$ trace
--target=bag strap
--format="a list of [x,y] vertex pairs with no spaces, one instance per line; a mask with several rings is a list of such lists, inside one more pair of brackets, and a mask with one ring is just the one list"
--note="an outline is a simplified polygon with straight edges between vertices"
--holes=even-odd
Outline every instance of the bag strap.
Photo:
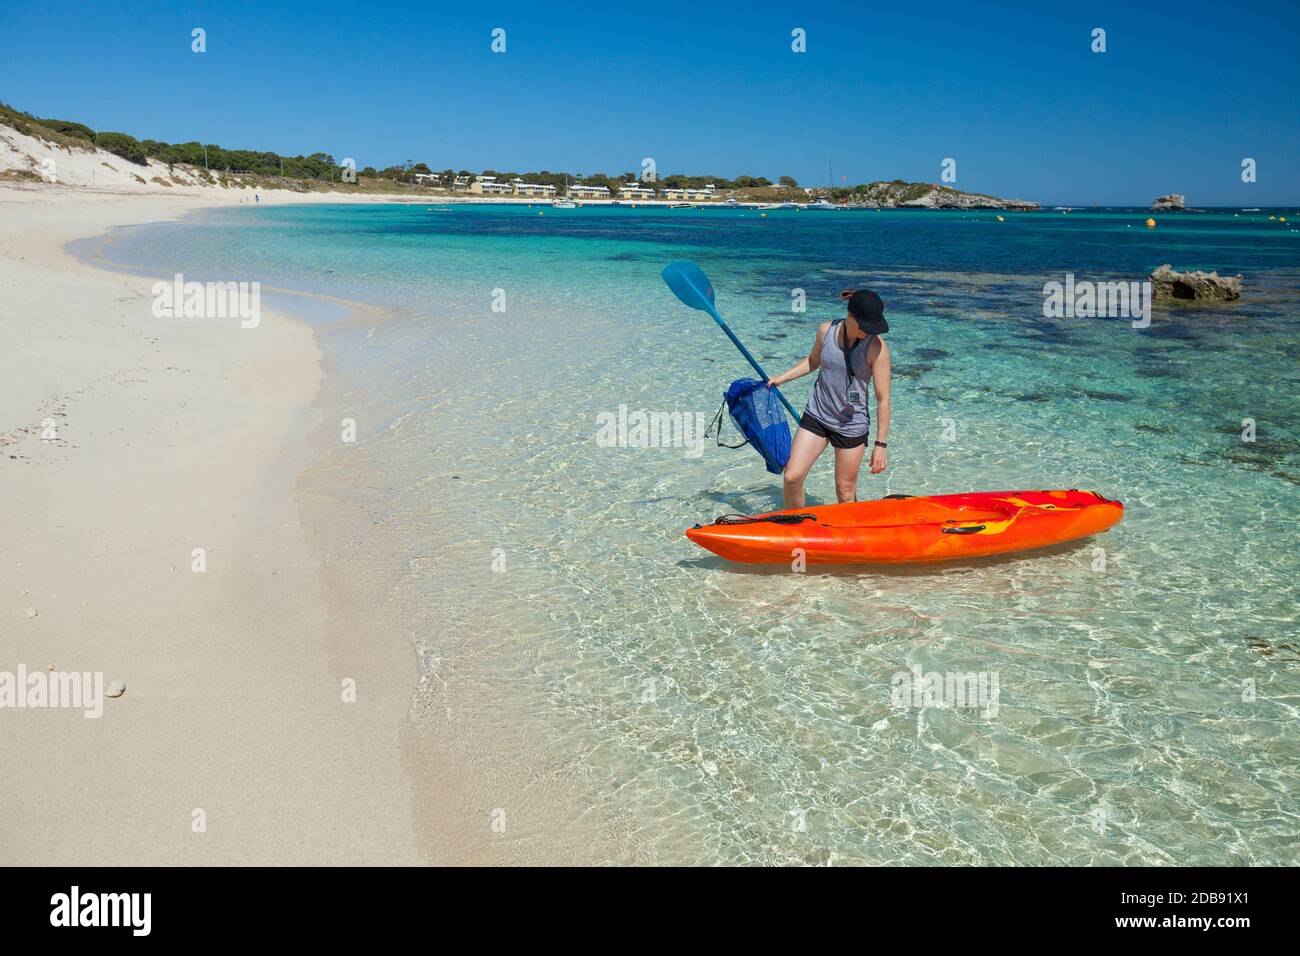
[[738,444],[728,444],[722,441],[721,434],[721,427],[724,416],[727,411],[727,401],[724,399],[716,416],[704,433],[703,438],[708,438],[716,426],[717,430],[717,446],[735,449],[743,447],[750,443],[748,438]]

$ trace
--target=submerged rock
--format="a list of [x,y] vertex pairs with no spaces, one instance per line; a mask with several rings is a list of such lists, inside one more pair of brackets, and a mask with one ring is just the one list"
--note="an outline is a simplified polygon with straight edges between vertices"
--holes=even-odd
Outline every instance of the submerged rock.
[[1200,271],[1181,273],[1173,270],[1169,264],[1163,264],[1150,274],[1154,297],[1164,299],[1208,301],[1226,301],[1238,299],[1241,295],[1242,275],[1220,277],[1217,272],[1206,272]]
[[1151,207],[1151,211],[1172,211],[1183,210],[1185,207],[1185,196],[1181,194],[1169,194],[1155,198]]

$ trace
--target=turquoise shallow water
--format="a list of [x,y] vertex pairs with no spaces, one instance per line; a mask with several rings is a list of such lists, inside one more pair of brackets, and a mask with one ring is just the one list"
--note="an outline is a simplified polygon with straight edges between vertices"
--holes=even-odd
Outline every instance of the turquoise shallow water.
[[[412,716],[436,747],[469,768],[464,811],[509,860],[815,863],[1295,863],[1298,837],[1296,538],[1299,503],[1300,233],[1259,213],[1165,216],[1149,231],[1142,210],[1027,214],[840,212],[386,206],[235,210],[126,232],[109,250],[115,262],[188,278],[253,280],[374,303],[385,311],[319,327],[333,377],[321,399],[321,454],[303,487],[339,515],[340,532],[324,557],[407,628],[425,674]],[[895,369],[890,472],[862,479],[861,496],[1063,486],[1093,489],[1126,502],[1125,522],[1097,539],[1023,557],[917,569],[796,574],[731,566],[693,547],[680,532],[700,519],[779,506],[780,485],[748,450],[602,447],[597,417],[620,408],[711,416],[727,383],[748,368],[707,318],[680,307],[657,277],[668,260],[694,257],[713,278],[724,315],[773,372],[806,353],[817,322],[837,315],[841,287],[871,284],[887,302]],[[1159,263],[1245,275],[1244,301],[1220,307],[1158,307],[1147,330],[1122,319],[1044,319],[1042,284],[1053,279],[1141,280]],[[976,708],[892,706],[891,678],[917,665],[925,672],[996,673],[1001,691],[996,715]],[[809,481],[812,499],[833,500],[828,458]],[[356,419],[357,443],[334,441],[333,421]],[[510,824],[493,836],[486,821],[498,807]],[[792,289],[806,290],[808,312],[792,312]],[[1242,419],[1255,420],[1258,441],[1241,441]],[[800,406],[811,379],[787,387]]]

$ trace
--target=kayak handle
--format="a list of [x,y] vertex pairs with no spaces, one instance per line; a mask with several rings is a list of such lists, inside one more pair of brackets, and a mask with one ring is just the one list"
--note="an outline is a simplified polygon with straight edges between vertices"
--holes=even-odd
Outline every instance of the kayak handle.
[[942,533],[947,534],[974,534],[985,530],[987,526],[982,524],[981,525],[961,527],[946,527],[942,529]]

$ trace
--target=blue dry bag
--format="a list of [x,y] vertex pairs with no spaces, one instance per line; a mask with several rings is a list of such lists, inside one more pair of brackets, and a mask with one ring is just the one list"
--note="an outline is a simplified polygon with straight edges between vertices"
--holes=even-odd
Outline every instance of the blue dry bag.
[[737,448],[749,444],[762,456],[770,473],[781,474],[789,459],[791,443],[791,437],[787,418],[776,390],[767,388],[764,382],[756,379],[742,378],[731,383],[724,396],[724,406],[736,427],[746,439],[737,445],[728,445],[721,441],[722,407],[705,437],[717,426],[719,446]]

